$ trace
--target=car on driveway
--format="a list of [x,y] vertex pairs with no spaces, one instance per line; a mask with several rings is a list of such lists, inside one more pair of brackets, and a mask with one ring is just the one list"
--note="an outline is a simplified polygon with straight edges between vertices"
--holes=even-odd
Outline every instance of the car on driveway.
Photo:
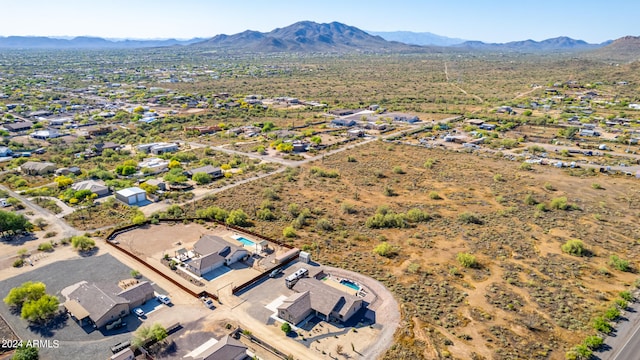
[[158,301],[164,304],[171,304],[171,301],[169,297],[165,295],[158,295],[157,298]]
[[212,309],[214,308],[214,304],[212,300],[211,299],[206,297],[202,297],[201,299],[206,307],[210,309]]
[[140,308],[134,308],[133,311],[136,316],[141,317],[145,315],[145,312]]

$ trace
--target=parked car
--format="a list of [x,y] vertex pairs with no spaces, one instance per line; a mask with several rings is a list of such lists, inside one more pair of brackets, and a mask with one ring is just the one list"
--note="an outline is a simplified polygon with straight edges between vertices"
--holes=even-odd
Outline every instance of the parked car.
[[203,297],[201,298],[204,304],[207,308],[212,309],[214,308],[214,304],[212,300],[211,299],[206,297]]
[[140,308],[134,308],[133,311],[136,316],[141,317],[145,315],[145,312]]
[[169,297],[161,294],[157,296],[157,300],[164,304],[171,304],[171,301]]
[[274,278],[283,272],[284,271],[280,268],[273,270],[269,275],[270,278]]

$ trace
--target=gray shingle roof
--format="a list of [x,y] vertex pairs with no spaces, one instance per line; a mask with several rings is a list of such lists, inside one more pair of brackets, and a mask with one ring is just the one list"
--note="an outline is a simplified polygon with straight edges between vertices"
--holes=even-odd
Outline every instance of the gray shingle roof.
[[349,308],[357,301],[362,301],[355,296],[341,291],[325,284],[321,281],[309,278],[301,278],[294,286],[294,290],[300,292],[304,292],[308,291],[310,294],[311,304],[311,308],[325,315],[328,315],[335,311],[340,315],[345,315]]
[[202,353],[195,360],[233,360],[237,358],[240,354],[246,354],[247,347],[239,341],[234,339],[227,335],[221,339],[214,345]]
[[311,308],[311,297],[309,291],[305,291],[300,293],[296,293],[285,299],[281,305],[276,309],[281,310],[285,310],[294,318],[299,318]]

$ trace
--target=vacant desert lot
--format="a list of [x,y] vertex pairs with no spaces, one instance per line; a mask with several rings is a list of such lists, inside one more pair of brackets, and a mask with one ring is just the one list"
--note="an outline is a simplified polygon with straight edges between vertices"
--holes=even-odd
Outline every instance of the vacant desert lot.
[[[288,241],[311,252],[320,262],[360,272],[380,280],[392,290],[400,301],[407,326],[398,336],[397,345],[387,354],[388,358],[422,356],[429,358],[448,353],[458,358],[564,358],[564,352],[594,332],[589,323],[611,306],[619,291],[628,289],[638,275],[613,269],[608,263],[611,255],[630,260],[633,267],[638,254],[637,240],[640,236],[636,224],[640,209],[640,182],[635,179],[592,174],[537,166],[528,171],[520,169],[520,163],[484,155],[449,152],[377,142],[330,157],[302,169],[293,169],[259,184],[246,184],[199,203],[198,208],[214,205],[230,209],[240,208],[253,215],[264,206],[270,206],[278,217],[272,221],[255,220],[254,229],[282,239],[283,227],[292,226],[297,234]],[[591,256],[577,257],[562,253],[561,245],[569,239],[581,239]],[[372,225],[375,213],[404,217],[400,228]],[[465,269],[455,258],[460,252],[468,252],[476,257],[479,266]],[[372,249],[382,242],[390,244],[393,250],[386,258],[375,254]],[[575,210],[554,209],[563,197]],[[410,209],[425,216],[407,221]],[[337,177],[324,176],[330,169],[339,172]]]

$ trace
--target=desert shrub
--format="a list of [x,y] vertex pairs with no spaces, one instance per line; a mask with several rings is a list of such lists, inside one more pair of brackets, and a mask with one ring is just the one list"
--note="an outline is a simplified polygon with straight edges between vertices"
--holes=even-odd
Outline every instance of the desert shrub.
[[49,232],[47,232],[44,236],[44,238],[48,238],[55,237],[57,234],[57,232],[53,231]]
[[570,239],[561,246],[562,251],[568,254],[576,256],[581,256],[585,255],[586,251],[584,247],[584,245],[582,241],[577,239]]
[[439,200],[443,198],[435,191],[432,191],[429,193],[429,197],[434,200]]
[[95,241],[86,236],[75,236],[71,238],[71,243],[74,249],[76,249],[80,251],[88,251],[94,248],[95,246]]
[[609,260],[608,264],[615,269],[622,271],[627,272],[631,271],[630,264],[628,260],[622,259],[616,255],[611,255],[609,259]]
[[459,263],[463,266],[467,268],[471,268],[479,266],[478,265],[477,261],[475,256],[469,253],[465,252],[463,253],[461,252],[457,254],[456,258]]
[[603,189],[601,185],[598,183],[592,183],[591,187],[594,189],[598,190]]
[[283,236],[287,238],[293,238],[297,237],[296,231],[295,230],[292,226],[288,226],[283,229]]
[[328,231],[332,231],[333,230],[333,226],[329,220],[325,218],[320,218],[316,223],[316,228],[320,230]]
[[334,170],[326,170],[316,166],[315,166],[310,169],[310,173],[317,176],[321,177],[330,178],[336,178],[340,175],[338,171]]
[[47,252],[53,251],[53,246],[51,243],[47,242],[43,243],[42,243],[38,246],[38,250],[40,251]]
[[588,347],[590,349],[595,350],[599,348],[603,343],[603,338],[599,336],[595,335],[591,335],[584,339],[583,344],[584,345]]
[[268,200],[273,201],[279,200],[279,196],[275,190],[271,188],[268,188],[263,191],[263,197]]
[[12,266],[18,268],[16,267],[20,267],[24,265],[24,259],[22,258],[18,258],[13,262]]
[[576,205],[570,204],[569,205],[568,201],[566,197],[559,197],[551,200],[550,205],[551,209],[562,210],[577,210],[579,209]]
[[536,209],[541,212],[544,212],[548,211],[547,205],[544,203],[540,203],[536,205]]
[[426,160],[424,164],[424,167],[428,169],[431,169],[436,162],[436,160],[432,158],[430,158]]
[[241,209],[235,209],[230,212],[226,220],[226,223],[230,225],[240,226],[245,227],[243,226],[248,226],[250,223],[248,217],[248,215]]
[[277,218],[275,214],[268,208],[264,208],[257,211],[257,216],[260,220],[267,221],[271,221],[276,219]]
[[548,183],[548,182],[544,184],[544,189],[548,190],[549,191],[555,191],[555,187],[550,183]]
[[623,291],[619,293],[620,298],[628,302],[634,301],[633,300],[633,296],[630,291]]
[[403,214],[398,214],[391,212],[384,214],[378,213],[371,217],[367,219],[365,225],[369,228],[375,229],[390,228],[405,228],[409,226],[407,222],[406,216]]
[[535,205],[538,203],[535,199],[532,194],[528,194],[525,196],[524,203],[527,205]]
[[430,221],[431,217],[428,213],[417,208],[413,208],[406,212],[406,218],[409,222],[414,223]]
[[494,182],[501,182],[505,181],[503,175],[501,174],[495,174],[493,177]]
[[341,205],[341,209],[344,214],[355,214],[357,211],[354,205],[349,203],[344,203]]
[[389,186],[385,186],[383,190],[383,194],[388,197],[395,196],[397,195],[395,191]]
[[532,165],[530,163],[524,162],[519,166],[520,171],[521,170],[528,171],[532,170]]
[[605,319],[610,320],[610,321],[615,320],[619,317],[621,313],[617,306],[613,306],[609,308],[608,308],[605,313],[604,316]]
[[592,323],[592,326],[595,330],[605,334],[609,334],[612,330],[613,329],[610,323],[602,317],[595,317]]
[[458,220],[463,223],[470,224],[476,224],[480,225],[483,223],[481,219],[475,214],[467,212],[463,212],[458,216]]
[[377,255],[385,257],[390,258],[396,255],[397,255],[397,249],[393,246],[390,244],[386,242],[382,242],[375,247],[373,251]]
[[403,168],[399,166],[395,166],[393,169],[393,172],[396,174],[405,174],[405,172]]

